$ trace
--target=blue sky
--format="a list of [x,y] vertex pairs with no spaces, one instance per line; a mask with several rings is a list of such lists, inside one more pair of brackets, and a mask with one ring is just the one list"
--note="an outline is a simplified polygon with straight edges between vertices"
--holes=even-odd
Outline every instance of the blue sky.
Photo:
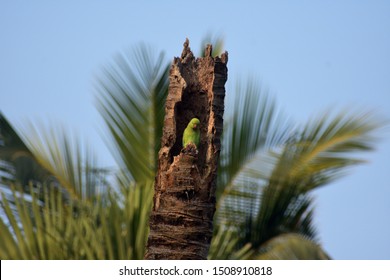
[[[0,109],[12,123],[19,127],[27,121],[49,121],[63,124],[93,146],[104,165],[113,165],[113,161],[101,137],[102,122],[94,106],[94,83],[103,66],[111,62],[114,55],[141,42],[149,43],[157,50],[165,50],[168,61],[180,54],[185,37],[189,38],[193,50],[197,53],[202,39],[208,32],[224,34],[229,56],[229,79],[227,83],[227,94],[233,94],[235,82],[241,76],[251,75],[258,78],[270,91],[285,114],[299,123],[304,123],[313,116],[328,109],[374,110],[384,118],[390,119],[390,1],[196,1],[192,3],[179,1],[88,1],[0,1]],[[348,176],[315,192],[316,202],[316,222],[324,248],[334,259],[390,259],[390,187],[388,177],[390,158],[390,133],[383,132],[375,152],[363,155],[369,162],[352,170]]]

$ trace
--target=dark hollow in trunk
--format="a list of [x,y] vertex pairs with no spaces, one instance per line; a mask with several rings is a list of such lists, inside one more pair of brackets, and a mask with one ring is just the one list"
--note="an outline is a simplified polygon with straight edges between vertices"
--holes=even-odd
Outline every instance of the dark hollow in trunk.
[[[166,111],[161,146],[158,157],[158,169],[155,181],[154,205],[150,218],[150,231],[145,259],[206,259],[207,257],[213,230],[213,217],[215,210],[215,196],[218,162],[221,144],[220,139],[223,128],[224,99],[225,95],[225,83],[227,79],[227,52],[218,57],[212,58],[212,46],[208,45],[205,50],[205,56],[201,58],[195,58],[189,47],[189,43],[187,38],[180,58],[174,58],[170,71],[170,82],[165,111]],[[200,121],[200,143],[198,148],[191,144],[182,149],[182,138],[184,130],[191,119],[197,117]]]

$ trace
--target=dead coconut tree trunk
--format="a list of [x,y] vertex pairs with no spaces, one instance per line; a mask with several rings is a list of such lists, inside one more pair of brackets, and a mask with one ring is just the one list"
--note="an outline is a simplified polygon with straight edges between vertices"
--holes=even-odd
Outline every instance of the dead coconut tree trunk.
[[[223,128],[224,99],[225,95],[225,83],[227,79],[227,52],[218,57],[212,58],[212,46],[208,45],[205,50],[205,57],[195,59],[189,47],[189,43],[187,38],[180,58],[175,58],[170,70],[170,78],[169,90],[166,102],[166,112],[160,151],[158,157],[158,169],[155,181],[154,205],[150,218],[150,233],[147,244],[145,259],[207,259],[213,228],[213,217],[215,210],[215,194],[219,153],[221,145],[220,140]],[[200,122],[200,144],[197,146],[190,144],[183,148],[182,143],[183,132],[192,118],[198,118]]]

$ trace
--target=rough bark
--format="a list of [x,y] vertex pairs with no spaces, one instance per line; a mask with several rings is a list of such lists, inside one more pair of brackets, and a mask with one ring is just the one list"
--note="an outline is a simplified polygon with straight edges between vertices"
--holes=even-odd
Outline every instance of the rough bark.
[[[218,57],[212,58],[212,46],[208,45],[205,50],[205,57],[195,59],[189,47],[189,43],[187,38],[180,58],[174,58],[170,71],[170,83],[166,103],[163,133],[158,159],[158,169],[155,181],[154,205],[150,218],[150,232],[145,259],[206,259],[207,257],[213,230],[213,217],[215,210],[215,195],[218,161],[221,146],[220,142],[223,126],[225,83],[227,79],[227,52]],[[200,144],[198,148],[191,144],[182,149],[182,138],[184,130],[190,120],[196,116],[201,122],[201,130]]]

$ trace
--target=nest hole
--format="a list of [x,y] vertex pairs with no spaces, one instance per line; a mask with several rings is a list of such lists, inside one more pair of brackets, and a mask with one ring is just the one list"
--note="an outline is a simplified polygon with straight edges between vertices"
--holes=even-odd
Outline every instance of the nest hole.
[[173,162],[173,157],[179,155],[183,149],[182,142],[183,134],[185,129],[192,118],[198,118],[200,121],[200,144],[198,148],[198,163],[197,163],[199,170],[204,164],[207,148],[207,133],[209,118],[209,112],[210,110],[206,92],[199,91],[192,89],[185,89],[182,96],[182,100],[176,104],[175,109],[176,133],[176,139],[174,144],[171,150],[171,162]]

